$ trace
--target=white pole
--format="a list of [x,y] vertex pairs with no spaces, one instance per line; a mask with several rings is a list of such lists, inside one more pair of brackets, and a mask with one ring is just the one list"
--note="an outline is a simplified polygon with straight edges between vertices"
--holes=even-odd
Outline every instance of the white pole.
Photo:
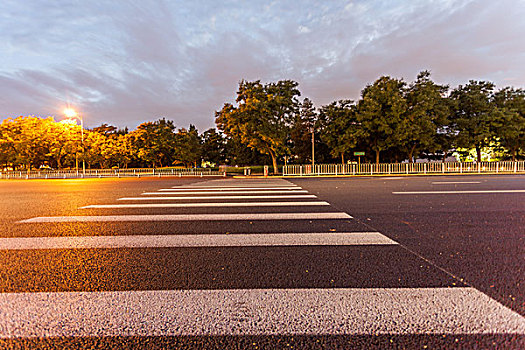
[[312,127],[312,169],[313,169],[315,162],[315,158],[314,141],[314,130]]
[[81,132],[82,144],[83,168],[83,177],[85,177],[85,153],[84,142],[83,119],[81,115],[80,114],[81,126]]

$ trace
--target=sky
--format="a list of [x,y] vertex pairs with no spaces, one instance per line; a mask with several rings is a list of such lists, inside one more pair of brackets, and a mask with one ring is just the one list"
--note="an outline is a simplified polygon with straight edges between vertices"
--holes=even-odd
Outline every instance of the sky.
[[525,87],[525,0],[347,0],[301,1],[135,0],[0,0],[0,120],[21,115],[54,116],[56,121],[64,118],[62,110],[67,106],[76,108],[82,114],[86,127],[93,127],[104,123],[133,129],[141,123],[164,117],[174,121],[177,128],[194,124],[201,131],[214,126],[215,112],[227,102],[234,102],[239,80],[259,80],[265,82],[291,79],[298,82],[302,98],[309,97],[318,107],[339,99],[358,99],[362,88],[384,74],[412,82],[421,70],[431,70],[434,81],[455,87],[472,79],[493,81],[499,88],[506,86]]

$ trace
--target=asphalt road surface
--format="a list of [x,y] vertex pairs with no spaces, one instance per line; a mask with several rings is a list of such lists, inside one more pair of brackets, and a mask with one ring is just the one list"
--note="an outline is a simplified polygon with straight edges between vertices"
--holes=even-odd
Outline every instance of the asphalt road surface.
[[525,348],[524,240],[525,236],[525,176],[437,176],[433,177],[318,178],[294,179],[169,178],[24,181],[0,181],[0,348],[344,348]]

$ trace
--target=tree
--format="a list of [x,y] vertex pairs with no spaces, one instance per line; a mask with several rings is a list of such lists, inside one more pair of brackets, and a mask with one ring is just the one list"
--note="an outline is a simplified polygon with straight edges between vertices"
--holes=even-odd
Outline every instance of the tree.
[[407,131],[404,127],[403,119],[407,108],[407,104],[404,96],[405,84],[402,80],[394,79],[387,76],[383,76],[367,87],[361,92],[362,99],[359,101],[357,109],[357,119],[361,127],[359,136],[367,141],[375,154],[376,163],[380,162],[380,152],[399,145],[406,136]]
[[318,118],[318,114],[315,109],[311,100],[307,98],[305,98],[300,106],[300,111],[296,114],[294,123],[291,132],[291,139],[293,147],[293,153],[297,158],[300,163],[306,163],[308,160],[313,161],[314,154],[312,154],[312,142],[315,150],[315,142],[319,143],[318,137],[314,137],[317,131]]
[[332,156],[341,158],[341,162],[345,164],[345,154],[353,148],[355,148],[362,134],[360,125],[357,119],[355,102],[349,100],[340,100],[321,107],[320,114],[321,139],[326,143],[331,150]]
[[492,99],[494,84],[490,82],[472,80],[465,86],[460,86],[452,91],[450,98],[454,103],[455,110],[451,117],[451,124],[456,134],[455,139],[458,147],[471,148],[476,148],[477,161],[481,163],[481,151],[483,147],[488,146],[494,137],[494,123],[496,115],[496,109]]
[[227,102],[221,110],[216,112],[216,124],[227,136],[238,139],[249,147],[271,156],[274,170],[278,174],[277,161],[278,156],[288,153],[287,144],[289,138],[291,126],[297,112],[299,103],[296,97],[301,95],[297,87],[299,83],[289,80],[283,80],[276,83],[261,84],[259,80],[254,82],[240,81],[236,99],[237,107]]
[[172,164],[173,160],[174,151],[176,144],[174,131],[175,127],[174,122],[163,118],[153,122],[148,122],[140,124],[135,131],[131,133],[133,140],[134,150],[140,160],[146,163],[151,163],[153,167],[166,165],[167,164]]
[[30,116],[26,117],[21,116],[15,119],[9,118],[3,121],[3,136],[8,139],[2,143],[11,155],[11,160],[13,167],[23,166],[25,169],[30,170],[34,167],[38,168],[41,165],[49,158],[49,143],[50,139],[47,134],[47,125],[52,119],[45,120],[37,117]]
[[100,133],[106,135],[114,134],[118,132],[118,131],[117,127],[103,123],[103,124],[99,126],[92,129],[91,131]]
[[58,169],[60,169],[78,159],[78,156],[82,150],[81,130],[81,126],[77,125],[75,120],[64,120],[60,122],[55,122],[53,119],[50,118],[42,120],[45,126],[45,135],[47,150],[47,154],[53,161]]
[[271,160],[270,156],[262,153],[255,149],[248,147],[246,144],[242,143],[238,137],[225,137],[225,163],[231,165],[239,166],[243,166],[257,164],[268,164]]
[[176,151],[174,156],[174,160],[181,162],[185,164],[185,166],[193,166],[197,167],[198,163],[200,166],[202,155],[202,142],[197,130],[195,126],[190,124],[188,131],[184,128],[179,129],[179,130],[175,136]]
[[16,153],[15,142],[13,136],[12,129],[9,127],[13,124],[12,119],[5,119],[0,125],[0,164],[5,168],[10,167],[8,166],[16,167],[15,161],[16,159]]
[[201,137],[202,139],[202,153],[203,161],[215,164],[220,164],[225,162],[226,158],[226,141],[222,135],[216,132],[216,128],[210,128],[203,133]]
[[495,132],[501,145],[507,149],[510,153],[513,161],[517,159],[520,150],[525,150],[525,91],[521,89],[515,89],[508,87],[497,92],[494,96],[494,103],[498,109],[495,116],[494,125]]
[[438,137],[438,131],[441,131],[448,122],[447,118],[450,112],[449,104],[445,95],[449,87],[435,84],[430,78],[430,72],[424,71],[419,73],[415,82],[410,85],[406,92],[406,97],[407,107],[406,116],[401,120],[405,123],[402,128],[404,137],[403,146],[407,151],[409,161],[413,162],[418,153],[423,150],[433,152],[437,150],[442,146]]

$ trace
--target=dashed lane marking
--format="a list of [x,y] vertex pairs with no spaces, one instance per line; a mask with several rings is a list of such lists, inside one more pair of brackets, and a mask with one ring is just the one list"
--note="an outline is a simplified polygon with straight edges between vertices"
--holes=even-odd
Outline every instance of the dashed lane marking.
[[444,181],[442,182],[433,182],[430,184],[438,185],[455,184],[479,184],[482,182],[476,181],[452,181],[446,182],[448,181]]
[[432,194],[475,194],[498,193],[525,193],[525,190],[460,190],[456,191],[416,191],[396,192],[392,192],[392,194],[397,195],[409,195]]

